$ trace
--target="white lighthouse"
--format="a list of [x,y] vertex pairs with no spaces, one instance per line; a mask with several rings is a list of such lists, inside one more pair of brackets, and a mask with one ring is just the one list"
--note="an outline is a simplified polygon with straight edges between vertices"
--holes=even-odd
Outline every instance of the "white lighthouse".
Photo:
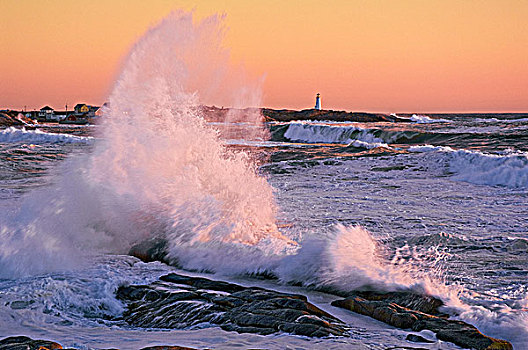
[[321,106],[320,95],[318,92],[316,96],[316,101],[314,109],[321,110]]

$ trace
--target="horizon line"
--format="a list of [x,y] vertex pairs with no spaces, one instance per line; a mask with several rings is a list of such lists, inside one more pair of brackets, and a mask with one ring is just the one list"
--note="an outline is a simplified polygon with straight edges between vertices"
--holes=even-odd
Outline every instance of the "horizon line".
[[[381,111],[359,110],[337,109],[326,108],[321,111],[343,111],[349,113],[354,113],[389,114],[502,114],[528,114],[528,110],[519,111],[517,110],[457,110],[455,111],[451,110],[443,111],[439,110],[425,111],[410,110],[393,112]],[[211,105],[205,105],[203,106],[231,109],[247,109],[251,108],[260,109],[289,110],[296,111],[300,111],[314,109],[313,107],[303,108],[275,107],[264,106],[256,107],[230,107]],[[49,106],[58,111],[66,110],[64,109],[57,109],[52,106],[52,104],[45,104],[39,108],[32,108],[30,109],[26,108],[25,112],[38,111],[45,106]],[[0,110],[19,111],[19,112],[24,111],[24,108],[8,107],[1,106]],[[80,103],[72,104],[72,110],[75,105]],[[93,105],[101,107],[103,104]],[[84,104],[90,105],[88,102]]]

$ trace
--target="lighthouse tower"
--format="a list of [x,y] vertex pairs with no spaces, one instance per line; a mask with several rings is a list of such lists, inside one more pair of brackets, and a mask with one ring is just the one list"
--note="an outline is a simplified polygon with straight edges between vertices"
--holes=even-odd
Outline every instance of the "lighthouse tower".
[[316,101],[314,109],[321,110],[321,106],[320,95],[318,92],[316,96]]

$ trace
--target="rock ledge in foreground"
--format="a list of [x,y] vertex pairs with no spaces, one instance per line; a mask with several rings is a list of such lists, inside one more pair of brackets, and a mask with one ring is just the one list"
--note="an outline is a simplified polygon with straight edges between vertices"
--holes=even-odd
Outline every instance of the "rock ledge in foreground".
[[126,322],[136,327],[174,329],[215,325],[227,331],[235,331],[241,333],[254,333],[265,335],[282,331],[293,334],[312,337],[339,336],[346,336],[347,333],[342,322],[307,301],[306,296],[283,293],[256,287],[244,287],[240,285],[198,277],[191,277],[172,273],[149,285],[139,285],[121,286],[117,291],[117,298],[126,303],[128,307],[123,316]]
[[0,350],[44,350],[63,349],[61,345],[52,341],[42,340],[34,340],[28,337],[24,336],[13,336],[0,340]]
[[[52,341],[42,340],[34,340],[28,337],[24,336],[17,336],[13,337],[10,337],[0,340],[0,350],[45,350],[64,349],[61,345]],[[161,345],[163,346],[151,346],[140,349],[142,350],[198,350],[196,349],[187,347],[177,346]],[[70,348],[64,350],[68,350],[77,350],[75,349],[71,348]]]
[[[513,346],[509,342],[489,337],[479,332],[477,328],[462,321],[448,319],[430,313],[438,313],[437,307],[441,305],[435,306],[434,303],[428,306],[425,302],[420,308],[424,309],[421,311],[414,310],[400,305],[398,303],[404,303],[406,298],[402,297],[398,297],[399,292],[389,293],[380,293],[358,292],[344,299],[332,302],[333,306],[341,307],[363,315],[368,316],[398,328],[407,329],[412,329],[413,331],[430,330],[436,333],[437,338],[441,340],[450,342],[465,348],[480,350],[512,350]],[[416,296],[413,302],[417,302],[420,298]],[[425,296],[425,298],[437,299]],[[429,313],[423,311],[428,309]]]

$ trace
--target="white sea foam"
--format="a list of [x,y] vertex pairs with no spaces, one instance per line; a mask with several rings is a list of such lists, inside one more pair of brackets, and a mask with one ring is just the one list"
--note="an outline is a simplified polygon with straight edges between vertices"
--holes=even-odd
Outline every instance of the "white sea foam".
[[488,154],[476,151],[464,150],[455,150],[450,147],[426,145],[414,146],[409,148],[409,152],[439,152],[444,155],[449,165],[450,171],[454,173],[453,178],[457,180],[484,185],[497,185],[515,188],[523,188],[528,187],[528,155],[524,153],[502,154]]
[[528,312],[520,307],[513,308],[502,303],[496,303],[487,307],[474,305],[470,306],[464,305],[460,310],[461,312],[459,318],[467,322],[476,326],[480,331],[489,336],[496,337],[502,339],[506,339],[512,343],[515,349],[524,349],[528,348]]
[[345,144],[350,144],[356,147],[371,149],[377,147],[388,147],[384,140],[375,136],[367,129],[356,126],[346,125],[348,126],[328,125],[319,123],[293,122],[288,124],[288,128],[284,134],[285,139],[297,142],[310,143],[322,143]]
[[[192,13],[176,12],[151,29],[134,46],[108,100],[111,108],[105,110],[99,137],[92,154],[70,158],[61,165],[54,177],[56,184],[29,194],[18,212],[1,217],[0,244],[0,273],[2,277],[12,277],[74,267],[87,253],[100,252],[126,253],[132,243],[154,235],[163,235],[168,238],[171,251],[212,246],[248,246],[250,250],[259,249],[264,252],[283,251],[291,242],[279,232],[275,224],[275,205],[271,186],[260,176],[246,153],[227,151],[216,130],[209,127],[199,113],[201,103],[260,105],[258,84],[246,84],[244,80],[236,79],[237,71],[229,68],[229,54],[222,45],[223,32],[222,19],[215,15],[194,24]],[[231,117],[230,121],[240,122],[240,117],[256,125],[262,118],[257,109]],[[274,241],[266,246],[260,241]],[[244,82],[242,87],[231,82]],[[25,132],[9,131],[16,134]]]
[[230,145],[236,145],[252,147],[289,147],[300,148],[306,146],[293,143],[286,142],[266,141],[257,141],[241,139],[229,139],[225,140],[225,144]]
[[378,148],[385,148],[390,149],[392,148],[385,143],[379,142],[364,142],[366,141],[355,140],[348,145],[359,148],[371,149]]
[[[18,212],[3,214],[0,233],[0,272],[2,277],[11,277],[73,267],[86,252],[125,252],[132,242],[162,233],[169,240],[170,256],[187,269],[205,270],[228,275],[268,272],[275,274],[284,282],[298,282],[306,286],[335,288],[344,291],[365,288],[384,290],[407,289],[431,293],[449,299],[452,291],[433,281],[426,270],[404,264],[388,263],[382,257],[384,248],[365,228],[339,226],[317,237],[307,237],[296,246],[275,227],[275,207],[271,187],[257,173],[246,154],[228,152],[214,130],[210,129],[196,111],[201,99],[201,86],[206,86],[204,97],[215,99],[214,86],[224,86],[219,83],[226,56],[220,45],[218,17],[211,17],[195,25],[190,14],[176,13],[151,30],[134,48],[110,98],[112,109],[108,111],[93,154],[69,159],[55,173],[56,185],[29,194]],[[122,279],[111,270],[97,271],[95,284],[52,279],[36,292],[65,288],[67,292],[49,305],[64,310],[70,306],[86,313],[98,308],[104,316],[119,313],[121,308],[111,297],[113,289]],[[310,126],[306,124],[294,132],[306,132],[306,138],[340,139],[339,133],[346,142],[384,142],[362,129]],[[458,151],[429,147],[413,151],[431,150],[451,156]],[[78,296],[84,288],[94,288],[88,300]],[[249,93],[250,105],[258,93]],[[462,162],[468,162],[466,155],[461,155]],[[220,71],[213,67],[221,62]],[[101,274],[110,282],[101,281]],[[467,319],[474,314],[462,314]],[[483,323],[491,319],[485,315]]]
[[511,118],[506,119],[490,118],[475,118],[473,121],[481,123],[524,123],[528,122],[528,118],[520,118],[514,119],[516,118],[509,119]]
[[435,119],[428,116],[423,115],[419,115],[413,114],[410,119],[411,119],[411,121],[421,124],[438,123],[449,123],[452,121],[445,119]]
[[359,226],[347,227],[338,224],[331,232],[306,239],[296,254],[285,257],[277,268],[277,274],[282,281],[289,283],[300,283],[306,286],[315,287],[330,287],[342,291],[348,291],[369,288],[380,290],[412,289],[422,292],[430,292],[431,282],[424,275],[422,280],[415,278],[407,271],[393,264],[385,263],[382,257],[384,247],[378,243],[367,230]]
[[0,143],[20,143],[20,142],[36,144],[51,143],[85,143],[94,141],[92,137],[76,136],[77,135],[54,133],[48,133],[38,129],[34,130],[27,130],[23,128],[10,127],[1,131],[0,132]]

